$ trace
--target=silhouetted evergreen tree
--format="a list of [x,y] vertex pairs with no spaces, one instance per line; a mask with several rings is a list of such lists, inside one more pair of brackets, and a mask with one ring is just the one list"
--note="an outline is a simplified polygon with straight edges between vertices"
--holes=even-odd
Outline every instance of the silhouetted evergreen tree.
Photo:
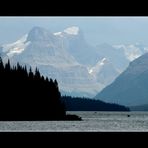
[[58,84],[56,80],[48,79],[46,76],[46,80],[43,76],[41,76],[39,71],[36,67],[34,74],[30,66],[29,72],[27,72],[27,70],[26,66],[22,67],[19,63],[11,68],[9,59],[8,62],[4,65],[2,60],[0,57],[0,83],[1,87],[0,92],[0,120],[80,120],[80,118],[73,116],[67,116],[64,104],[61,100],[61,95],[59,91]]
[[32,81],[33,79],[33,73],[31,68],[30,66],[29,73],[29,77]]
[[40,78],[40,73],[38,69],[37,68],[36,66],[35,73],[35,77],[38,81]]
[[8,71],[10,71],[10,61],[9,59],[5,66],[5,70]]
[[2,72],[4,69],[4,67],[2,59],[0,56],[0,71]]

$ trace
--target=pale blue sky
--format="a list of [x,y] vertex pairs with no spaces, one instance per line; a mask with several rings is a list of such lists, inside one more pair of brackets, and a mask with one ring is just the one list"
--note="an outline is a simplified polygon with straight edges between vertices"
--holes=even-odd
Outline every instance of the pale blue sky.
[[84,33],[86,39],[90,44],[95,45],[100,44],[105,42],[111,44],[126,44],[131,43],[133,44],[138,42],[143,44],[148,45],[148,17],[0,17],[0,44],[13,42],[20,38],[20,37],[26,33],[34,26],[40,26],[45,28],[51,31],[52,32],[56,32],[61,31],[68,27],[73,26],[79,26],[80,28]]

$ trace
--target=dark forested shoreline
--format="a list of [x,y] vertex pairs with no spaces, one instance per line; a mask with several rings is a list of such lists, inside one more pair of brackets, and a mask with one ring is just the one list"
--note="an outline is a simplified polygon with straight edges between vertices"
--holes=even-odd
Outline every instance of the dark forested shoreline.
[[62,99],[65,104],[66,108],[66,110],[71,111],[127,111],[131,110],[129,108],[122,105],[112,103],[108,103],[98,100],[96,100],[88,98],[76,97],[66,96],[62,96]]
[[0,83],[1,87],[0,92],[0,120],[3,121],[21,121],[28,120],[28,121],[39,120],[81,120],[81,118],[75,115],[66,115],[66,112],[64,103],[62,103],[61,99],[61,95],[59,91],[58,84],[56,80],[49,79],[46,77],[45,79],[42,75],[41,77],[39,70],[36,68],[35,72],[32,71],[31,66],[29,72],[27,70],[26,66],[21,66],[18,62],[16,66],[11,67],[10,65],[10,61],[8,60],[7,64],[3,64],[3,62],[1,58],[0,57]]
[[110,103],[106,103],[102,101],[98,100],[94,100],[87,98],[83,98],[67,96],[61,96],[61,94],[58,87],[58,83],[56,79],[55,80],[46,78],[40,74],[39,70],[36,68],[34,73],[31,68],[27,70],[26,66],[21,66],[18,62],[17,65],[12,67],[9,60],[5,65],[0,57],[0,83],[1,87],[0,92],[0,121],[33,121],[40,120],[38,121],[47,120],[81,120],[81,118],[76,115],[67,115],[65,111],[129,111],[129,108],[121,105]]

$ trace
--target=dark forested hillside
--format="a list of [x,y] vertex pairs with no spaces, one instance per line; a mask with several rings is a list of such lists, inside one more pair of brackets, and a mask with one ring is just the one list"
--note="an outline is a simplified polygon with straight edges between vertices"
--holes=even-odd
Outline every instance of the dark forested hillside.
[[106,103],[102,101],[98,100],[95,100],[87,98],[74,97],[68,96],[62,96],[63,101],[65,102],[66,110],[71,111],[129,111],[129,108],[124,106],[112,103]]
[[[61,96],[58,88],[58,84],[56,80],[48,80],[47,76],[45,79],[42,75],[41,77],[39,70],[36,68],[35,72],[32,72],[32,69],[30,68],[29,72],[28,72],[26,67],[22,67],[19,63],[15,66],[11,67],[9,61],[4,65],[2,60],[0,57],[0,86],[1,84],[0,91],[0,120],[33,120],[67,120],[72,117],[72,116],[67,116],[66,113],[65,107],[61,100]],[[75,119],[79,119],[75,117],[77,116],[73,116]]]

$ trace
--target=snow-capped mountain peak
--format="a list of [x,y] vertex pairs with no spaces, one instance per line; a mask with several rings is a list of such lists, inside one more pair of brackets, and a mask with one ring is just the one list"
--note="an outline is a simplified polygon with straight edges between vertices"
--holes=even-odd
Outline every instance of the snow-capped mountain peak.
[[79,27],[75,26],[71,26],[73,27],[69,27],[65,29],[62,31],[56,32],[52,34],[55,36],[62,37],[66,37],[68,35],[76,36],[77,35],[81,32],[80,31]]
[[67,28],[63,31],[66,33],[72,35],[77,35],[79,32],[79,27],[75,26],[73,26],[68,28]]
[[24,52],[24,50],[30,43],[31,42],[26,42],[27,40],[28,34],[25,34],[24,36],[15,42],[14,43],[6,44],[5,44],[2,46],[3,50],[2,51],[6,53],[8,57],[11,57],[15,54],[20,54],[23,50]]
[[40,27],[34,27],[24,36],[20,39],[13,43],[0,46],[0,53],[5,61],[9,58],[15,65],[17,61],[21,63],[35,68],[37,66],[43,75],[47,76],[50,78],[56,78],[59,83],[60,89],[65,92],[75,92],[79,94],[85,94],[92,97],[96,93],[101,90],[108,85],[128,66],[129,62],[141,55],[148,50],[148,48],[140,44],[132,45],[121,45],[113,46],[105,43],[96,47],[96,48],[88,44],[83,33],[83,30],[76,26],[72,26],[63,30],[59,30],[59,32],[52,33],[47,29]]

